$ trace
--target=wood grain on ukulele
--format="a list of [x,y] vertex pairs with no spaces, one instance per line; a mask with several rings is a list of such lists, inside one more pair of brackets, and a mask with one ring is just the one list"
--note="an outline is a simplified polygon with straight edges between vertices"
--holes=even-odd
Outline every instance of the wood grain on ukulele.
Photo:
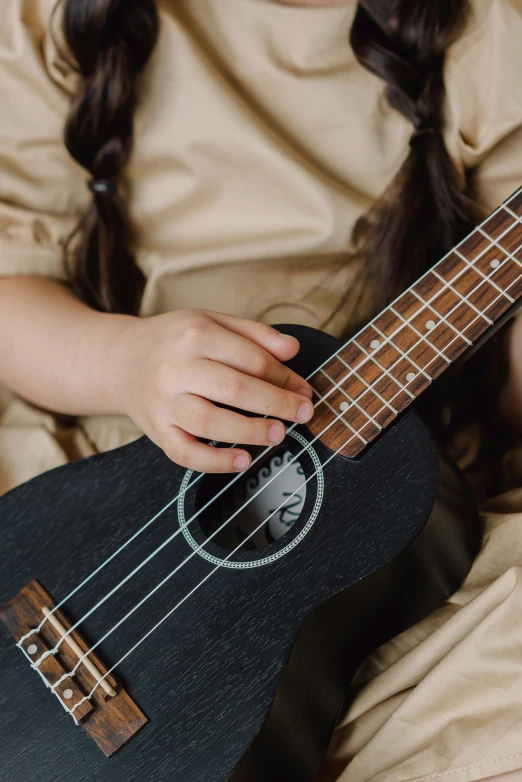
[[[22,644],[24,651],[34,664],[47,654],[38,667],[40,674],[51,687],[55,686],[57,696],[66,710],[71,713],[93,739],[107,757],[111,756],[137,732],[149,720],[113,677],[96,654],[90,652],[88,656],[91,665],[79,664],[78,650],[83,656],[90,648],[75,630],[62,641],[71,625],[62,612],[51,613],[55,605],[50,596],[36,580],[33,580],[0,610],[0,617],[12,633],[17,642],[26,635],[30,635]],[[38,633],[31,633],[31,629],[39,627],[45,615],[47,619]],[[57,682],[68,672],[74,672],[57,686]],[[59,645],[58,651],[48,654]],[[67,641],[73,639],[73,648]]]
[[518,222],[521,205],[518,197],[506,207],[502,207],[373,321],[342,350],[322,367],[311,380],[318,409],[309,425],[310,430],[331,449],[349,457],[355,457],[372,441],[438,377],[502,316],[522,294],[522,225]]
[[[10,707],[0,710],[0,727],[6,778],[45,782],[93,779],[103,782],[137,782],[144,778],[188,782],[313,782],[348,694],[347,686],[367,654],[434,611],[461,585],[481,546],[481,524],[467,480],[432,436],[414,403],[439,376],[466,358],[514,312],[522,299],[522,189],[345,345],[326,333],[302,326],[277,324],[278,329],[297,338],[302,348],[288,366],[313,382],[317,412],[308,426],[292,426],[280,447],[253,452],[252,468],[238,476],[195,475],[174,463],[147,438],[41,475],[0,498],[0,517],[6,529],[0,578],[1,601],[20,590],[0,611],[6,643],[1,650],[0,699]],[[282,534],[255,545],[252,534],[268,525],[282,508],[293,512]],[[215,534],[232,521],[234,548]],[[152,719],[144,731],[147,718],[119,681],[124,680]],[[50,589],[60,602],[55,604],[39,582]]]

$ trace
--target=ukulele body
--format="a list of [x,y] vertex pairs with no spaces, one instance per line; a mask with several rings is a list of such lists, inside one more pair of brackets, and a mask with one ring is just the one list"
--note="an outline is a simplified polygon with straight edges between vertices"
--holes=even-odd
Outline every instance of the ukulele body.
[[[61,708],[0,622],[0,731],[2,738],[0,776],[9,782],[134,782],[138,780],[185,782],[311,782],[325,752],[353,674],[368,653],[439,606],[461,584],[477,552],[480,538],[476,509],[462,475],[444,458],[418,414],[411,409],[354,460],[335,455],[324,446],[302,425],[286,438],[284,451],[298,458],[306,489],[300,493],[301,511],[286,533],[263,548],[235,552],[208,536],[238,499],[227,495],[219,513],[210,508],[189,524],[190,518],[233,476],[204,476],[164,513],[64,605],[69,620],[76,621],[186,522],[191,536],[180,533],[79,627],[87,643],[94,645],[153,588],[179,566],[176,573],[95,650],[111,667],[175,606],[180,606],[113,671],[151,721],[109,760]],[[145,437],[129,446],[54,470],[1,497],[2,565],[0,576],[0,605],[36,577],[58,603],[148,520],[197,477],[175,465]],[[291,366],[305,377],[340,346],[333,338],[308,328],[284,327],[299,338],[302,348]],[[265,473],[256,477],[260,486],[269,479]],[[251,485],[240,496],[252,496]]]

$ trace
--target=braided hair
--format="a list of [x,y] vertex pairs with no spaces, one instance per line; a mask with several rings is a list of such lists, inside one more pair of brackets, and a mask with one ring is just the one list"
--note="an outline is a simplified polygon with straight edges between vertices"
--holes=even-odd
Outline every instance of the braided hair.
[[469,0],[360,0],[351,33],[351,44],[359,63],[386,82],[386,98],[391,107],[401,113],[412,125],[409,152],[400,170],[381,198],[355,226],[354,240],[358,253],[363,256],[376,282],[380,306],[384,306],[450,250],[472,229],[477,217],[462,189],[455,167],[449,156],[443,139],[445,98],[444,69],[446,51],[461,33],[469,12]]
[[[408,153],[399,171],[380,199],[356,224],[353,235],[356,251],[363,260],[375,287],[376,309],[381,309],[430,268],[466,236],[478,222],[479,216],[467,195],[445,145],[443,136],[445,100],[444,69],[446,52],[461,34],[470,12],[469,0],[360,0],[351,32],[351,44],[359,63],[385,82],[387,102],[411,123],[412,129]],[[496,412],[498,396],[505,379],[506,366],[499,345],[499,338],[495,335],[468,362],[464,370],[454,375],[445,375],[443,384],[436,384],[436,392],[423,395],[420,406],[425,418],[446,441],[463,425],[476,421],[481,421],[482,447],[481,461],[489,463],[490,479],[496,480],[490,460],[484,455],[497,453],[501,446]]]
[[[381,294],[381,307],[449,250],[471,229],[474,218],[442,139],[445,90],[443,76],[445,53],[461,31],[467,17],[469,0],[360,0],[351,33],[351,45],[361,64],[386,82],[388,102],[413,124],[409,153],[397,176],[374,207],[356,225],[354,235],[356,250],[365,260]],[[134,259],[132,230],[120,181],[132,151],[134,113],[136,102],[136,80],[152,53],[159,32],[156,0],[64,0],[64,33],[80,77],[66,124],[65,143],[72,157],[91,174],[92,203],[77,229],[72,277],[73,288],[89,305],[104,311],[136,313],[144,281]]]
[[91,174],[92,201],[75,234],[80,236],[74,251],[73,289],[93,308],[110,312],[132,313],[137,310],[143,285],[143,277],[136,263],[132,247],[133,240],[126,202],[121,192],[120,179],[132,152],[134,115],[136,103],[136,78],[147,62],[154,48],[158,32],[158,17],[154,0],[65,0],[63,23],[66,42],[75,61],[80,78],[77,91],[71,105],[65,128],[65,144],[71,156]]

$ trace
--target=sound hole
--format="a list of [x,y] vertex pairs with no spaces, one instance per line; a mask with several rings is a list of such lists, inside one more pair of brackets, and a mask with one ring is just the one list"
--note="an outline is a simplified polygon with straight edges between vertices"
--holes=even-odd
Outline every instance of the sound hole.
[[[212,540],[226,550],[250,551],[265,548],[287,534],[299,518],[306,498],[306,488],[304,471],[299,461],[286,448],[282,447],[277,452],[272,451],[253,465],[231,486],[224,491],[199,517],[202,530],[208,536],[216,533]],[[230,482],[231,475],[206,475],[201,481],[201,487],[197,497],[198,509],[202,508]]]

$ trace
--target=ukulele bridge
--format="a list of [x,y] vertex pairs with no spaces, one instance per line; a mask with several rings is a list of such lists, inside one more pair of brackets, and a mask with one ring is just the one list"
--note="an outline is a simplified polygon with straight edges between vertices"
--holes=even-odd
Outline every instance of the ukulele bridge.
[[108,758],[112,755],[149,721],[128,694],[110,673],[95,653],[89,653],[89,647],[76,630],[68,633],[72,625],[60,611],[54,611],[55,604],[50,596],[36,580],[33,580],[0,610],[0,618],[8,628],[33,668],[56,696],[65,710],[87,731]]

